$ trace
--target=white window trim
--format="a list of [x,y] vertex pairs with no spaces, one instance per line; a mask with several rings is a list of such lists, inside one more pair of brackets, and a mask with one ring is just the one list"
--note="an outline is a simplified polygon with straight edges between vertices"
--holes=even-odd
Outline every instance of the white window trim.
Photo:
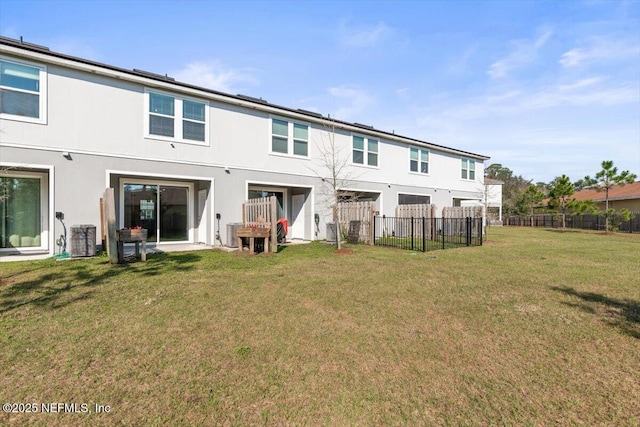
[[[475,160],[467,158],[461,158],[460,167],[461,167],[460,172],[460,179],[464,181],[474,181],[476,180],[475,173],[476,175],[476,171],[475,164],[476,164]],[[469,178],[470,173],[469,172],[471,171],[470,166],[470,162],[474,162],[474,168],[473,170],[474,174],[474,178]],[[468,171],[467,172],[467,178],[463,178],[462,175],[462,171],[464,170]],[[467,167],[466,169],[462,167],[462,163],[465,159],[467,162]]]
[[[144,137],[148,139],[204,146],[209,146],[210,112],[210,105],[208,101],[204,100],[180,95],[165,91],[148,88],[145,88],[144,93],[143,113],[144,121]],[[174,98],[174,137],[167,137],[150,133],[149,124],[151,114],[149,110],[151,93],[167,96]],[[205,141],[199,141],[182,138],[183,120],[194,121],[183,117],[182,102],[185,100],[205,104],[205,127],[204,131]],[[157,114],[163,118],[164,115]]]
[[[39,82],[40,86],[39,97],[39,108],[40,118],[35,118],[4,113],[0,113],[0,118],[10,120],[25,122],[39,124],[47,124],[47,69],[45,65],[9,58],[4,56],[0,56],[0,60],[39,69]],[[18,89],[9,88],[9,90],[28,93],[33,93],[30,91],[26,91]]]
[[[365,135],[356,133],[352,133],[350,139],[351,147],[351,163],[353,166],[370,168],[375,169],[380,169],[380,164],[381,154],[380,156],[381,140],[378,138],[370,138]],[[364,142],[363,147],[363,163],[358,163],[354,162],[353,155],[354,148],[353,143],[353,138],[354,136],[363,138]],[[378,151],[374,154],[377,154],[377,165],[368,165],[368,156],[369,152],[368,145],[369,139],[375,140],[377,141]]]
[[[311,146],[310,142],[311,138],[311,126],[307,123],[278,116],[270,116],[268,123],[268,153],[271,155],[302,159],[310,159],[311,155]],[[273,151],[273,121],[274,119],[287,122],[287,153],[277,152],[279,151]],[[307,127],[307,156],[294,154],[294,124],[302,125]]]
[[[431,169],[431,153],[429,149],[413,146],[409,146],[409,173],[414,175],[423,176],[429,176]],[[418,171],[411,171],[411,149],[418,149]],[[428,162],[427,160],[428,169],[427,173],[421,173],[421,151],[425,151],[428,156]],[[404,194],[409,194],[408,192]]]
[[[163,242],[159,241],[159,229],[156,230],[156,240],[146,242],[152,245],[170,245],[177,244],[194,243],[194,198],[198,196],[194,194],[194,183],[153,179],[145,179],[141,177],[128,178],[122,176],[119,180],[119,215],[118,226],[124,226],[124,220],[125,216],[124,207],[125,202],[124,197],[124,187],[125,183],[132,184],[168,186],[188,188],[187,218],[188,240],[182,241],[167,241]],[[158,227],[161,225],[158,219]],[[170,178],[169,176],[164,178]]]
[[[40,239],[40,246],[9,248],[0,248],[0,252],[14,252],[23,253],[49,251],[50,255],[54,252],[51,246],[50,230],[53,230],[53,223],[51,217],[53,216],[52,207],[53,203],[49,199],[53,180],[52,175],[52,168],[48,168],[48,172],[25,171],[19,170],[9,170],[0,172],[0,176],[5,177],[28,178],[35,178],[40,180],[40,222],[41,226]],[[46,221],[49,216],[50,220]],[[27,167],[25,164],[21,166]]]

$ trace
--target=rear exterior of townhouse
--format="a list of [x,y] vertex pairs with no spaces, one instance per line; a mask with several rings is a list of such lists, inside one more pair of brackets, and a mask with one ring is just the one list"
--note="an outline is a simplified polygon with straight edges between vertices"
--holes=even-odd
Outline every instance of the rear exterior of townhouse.
[[99,202],[106,188],[114,188],[118,227],[141,227],[149,229],[149,242],[159,245],[202,243],[213,246],[227,244],[227,224],[242,222],[241,206],[246,199],[274,194],[278,200],[278,217],[286,217],[289,223],[288,239],[325,239],[326,223],[332,221],[331,203],[326,196],[328,171],[321,159],[323,143],[332,137],[341,155],[348,163],[343,191],[374,202],[381,215],[393,216],[397,204],[434,203],[438,208],[481,197],[484,163],[488,157],[384,132],[368,126],[333,119],[308,111],[281,107],[256,98],[221,93],[143,71],[123,69],[51,51],[44,47],[0,37],[0,179],[5,199],[0,201],[0,257],[12,254],[56,254],[56,241],[63,233],[63,225],[55,216],[63,213],[65,224],[93,224],[100,228]]

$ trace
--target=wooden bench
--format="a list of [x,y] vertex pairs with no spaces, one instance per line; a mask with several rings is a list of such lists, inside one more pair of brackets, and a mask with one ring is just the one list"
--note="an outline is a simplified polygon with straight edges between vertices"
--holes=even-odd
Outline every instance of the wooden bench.
[[255,238],[264,238],[264,251],[269,253],[269,249],[270,235],[271,227],[245,227],[237,229],[238,246],[242,251],[243,245],[242,238],[249,238],[249,253],[254,255],[255,251]]
[[[124,243],[135,243],[135,254],[136,258],[140,257],[142,261],[146,261],[146,253],[147,229],[123,229],[121,230],[116,230],[116,235],[118,259],[118,263],[124,263]],[[142,248],[140,251],[140,245],[141,244]]]

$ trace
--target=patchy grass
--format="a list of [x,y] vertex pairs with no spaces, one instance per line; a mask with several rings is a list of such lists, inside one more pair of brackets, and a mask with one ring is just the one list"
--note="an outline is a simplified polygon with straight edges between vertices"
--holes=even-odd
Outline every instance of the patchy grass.
[[110,405],[110,413],[0,414],[0,425],[245,425],[268,424],[321,425],[552,425],[640,425],[640,236],[492,227],[487,246],[423,253],[364,246],[350,246],[352,255],[338,255],[333,247],[318,243],[284,248],[280,253],[251,257],[214,251],[152,255],[148,262],[109,267],[103,259],[6,263],[0,264],[0,398],[1,402],[79,403]]

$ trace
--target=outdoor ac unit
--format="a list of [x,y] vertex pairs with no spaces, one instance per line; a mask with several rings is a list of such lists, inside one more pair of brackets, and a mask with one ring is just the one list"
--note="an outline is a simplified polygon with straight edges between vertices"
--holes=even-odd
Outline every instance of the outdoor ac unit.
[[96,226],[92,225],[75,225],[71,227],[70,256],[73,257],[86,257],[95,256],[96,252]]
[[328,222],[330,223],[327,223],[326,232],[326,241],[330,243],[335,243],[336,241],[336,224],[332,222]]
[[227,247],[233,248],[237,248],[238,247],[237,242],[237,230],[243,226],[243,223],[231,223],[227,224]]

